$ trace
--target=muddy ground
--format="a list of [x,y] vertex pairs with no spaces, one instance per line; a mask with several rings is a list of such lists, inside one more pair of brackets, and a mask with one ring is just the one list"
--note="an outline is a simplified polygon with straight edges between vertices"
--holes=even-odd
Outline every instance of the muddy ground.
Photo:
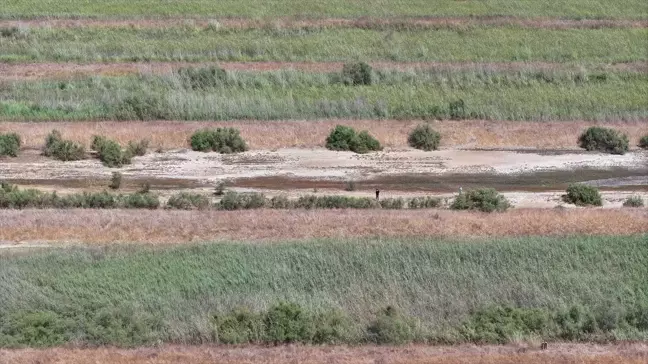
[[259,191],[271,195],[283,193],[293,197],[307,193],[346,194],[372,197],[375,189],[382,190],[382,196],[390,197],[432,194],[449,198],[461,188],[493,187],[505,193],[517,207],[553,207],[562,204],[561,195],[570,183],[579,182],[591,184],[602,188],[606,207],[618,207],[631,193],[648,197],[648,151],[634,151],[621,156],[572,150],[460,150],[452,149],[428,152],[402,148],[361,155],[349,152],[337,152],[319,148],[309,149],[279,149],[275,151],[253,151],[230,155],[196,152],[184,149],[158,153],[153,152],[141,157],[134,158],[131,165],[116,169],[104,167],[98,160],[92,158],[71,162],[62,162],[43,157],[37,149],[23,150],[17,158],[3,158],[0,162],[0,179],[20,185],[58,191],[62,193],[105,189],[113,172],[120,172],[123,176],[123,191],[135,190],[147,183],[155,190],[167,196],[178,190],[210,191],[221,181],[230,189],[242,191]]

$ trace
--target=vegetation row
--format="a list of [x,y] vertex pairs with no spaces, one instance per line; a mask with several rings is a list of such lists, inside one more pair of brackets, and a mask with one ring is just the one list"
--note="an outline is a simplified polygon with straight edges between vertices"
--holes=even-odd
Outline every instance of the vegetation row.
[[133,346],[162,342],[179,343],[265,344],[302,343],[361,343],[398,344],[417,342],[434,344],[531,342],[550,341],[605,341],[644,340],[648,337],[648,298],[645,289],[646,236],[588,237],[500,239],[496,241],[346,240],[267,244],[202,244],[151,249],[137,246],[58,249],[0,256],[0,276],[12,278],[0,280],[0,347],[43,346],[74,344]]

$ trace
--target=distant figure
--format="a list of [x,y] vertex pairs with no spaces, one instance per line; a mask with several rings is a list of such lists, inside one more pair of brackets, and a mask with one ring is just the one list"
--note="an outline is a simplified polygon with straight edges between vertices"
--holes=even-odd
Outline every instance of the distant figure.
[[375,192],[376,200],[379,200],[379,196],[380,192],[377,188]]
[[541,350],[546,350],[548,346],[547,342],[542,342],[541,345]]

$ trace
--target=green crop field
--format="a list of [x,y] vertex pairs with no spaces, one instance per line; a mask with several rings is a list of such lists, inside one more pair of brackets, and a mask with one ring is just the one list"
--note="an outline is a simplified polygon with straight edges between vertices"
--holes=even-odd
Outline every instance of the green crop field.
[[88,27],[73,29],[28,29],[7,37],[0,37],[0,61],[13,62],[56,61],[98,62],[121,61],[202,61],[216,60],[231,61],[370,61],[385,60],[402,62],[413,61],[475,62],[534,61],[596,63],[611,63],[647,60],[646,42],[648,30],[644,28],[616,28],[551,30],[508,27],[476,27],[463,30],[408,30],[404,31],[351,29],[242,30],[238,31],[179,27],[175,28],[152,29],[114,28],[109,29]]
[[202,0],[170,1],[136,0],[109,0],[98,2],[78,0],[5,0],[0,11],[0,17],[8,18],[25,17],[66,17],[79,16],[98,17],[187,16],[210,17],[271,17],[294,16],[314,17],[405,16],[472,16],[476,15],[541,16],[576,18],[648,18],[645,2],[638,0],[621,0],[617,1],[595,0],[570,0],[547,3],[543,1],[525,0],[516,1],[510,0],[455,1],[451,0],[411,0],[406,2],[393,0],[379,0],[370,2],[362,0],[337,0],[319,1],[313,0],[245,1],[223,0],[218,1]]
[[[648,338],[648,320],[634,315],[648,307],[648,295],[645,284],[648,280],[648,236],[629,237],[522,238],[487,241],[432,241],[419,239],[395,241],[377,239],[291,242],[268,245],[222,243],[161,248],[121,247],[52,249],[28,254],[4,253],[0,256],[0,345],[21,345],[31,337],[35,346],[72,341],[130,345],[160,340],[187,343],[213,341],[213,316],[227,313],[236,308],[245,308],[252,312],[261,312],[282,301],[295,303],[308,312],[341,312],[349,324],[345,341],[362,341],[362,332],[383,308],[391,305],[406,318],[415,320],[416,334],[411,340],[471,341],[464,327],[474,312],[495,307],[519,307],[525,310],[538,309],[542,316],[576,308],[596,319],[591,329],[575,329],[576,338],[591,335],[610,338]],[[40,326],[34,315],[52,323],[40,337],[22,336],[14,331],[16,325]],[[560,335],[549,323],[545,335]],[[512,329],[511,334],[532,335]]]
[[[271,72],[227,72],[220,75],[203,78],[200,85],[192,84],[192,80],[177,74],[166,76],[95,77],[68,81],[40,81],[15,83],[0,94],[0,118],[7,120],[47,120],[138,119],[206,120],[254,119],[261,120],[334,118],[469,118],[503,120],[638,120],[648,117],[648,105],[644,96],[648,93],[648,78],[642,73],[615,73],[596,71],[569,72],[535,71],[508,72],[466,71],[440,72],[420,70],[378,72],[371,86],[344,85],[340,73],[310,73],[288,70]],[[453,115],[450,109],[450,103],[464,100],[464,108]]]

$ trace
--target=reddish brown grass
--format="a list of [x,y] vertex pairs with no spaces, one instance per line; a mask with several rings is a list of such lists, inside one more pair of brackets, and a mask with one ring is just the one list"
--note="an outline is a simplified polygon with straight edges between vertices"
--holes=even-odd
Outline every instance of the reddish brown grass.
[[284,364],[288,363],[317,364],[337,363],[342,364],[468,364],[645,364],[648,359],[648,350],[645,344],[626,344],[605,346],[585,344],[550,344],[549,349],[545,351],[517,346],[487,346],[483,347],[471,346],[441,347],[416,345],[397,347],[384,347],[366,346],[354,347],[340,346],[306,347],[302,346],[258,347],[168,346],[160,348],[123,349],[106,348],[84,349],[67,349],[63,348],[45,349],[0,350],[0,361],[4,364],[33,364],[37,363],[58,364],[104,363],[119,364],[170,364],[183,363],[206,364],[220,363],[241,364]]
[[486,237],[544,235],[553,236],[578,234],[593,235],[619,235],[648,233],[648,209],[570,209],[566,210],[546,209],[517,209],[508,212],[491,214],[440,210],[421,210],[417,211],[397,210],[325,210],[315,211],[293,210],[215,211],[176,211],[80,210],[28,210],[22,211],[6,210],[0,211],[0,241],[17,242],[59,242],[102,243],[123,242],[160,243],[182,243],[199,241],[228,240],[274,241],[292,239],[329,238],[375,236],[390,237]]
[[[12,122],[0,123],[0,133],[15,132],[21,135],[25,148],[41,148],[48,133],[53,129],[58,129],[64,137],[89,145],[93,135],[103,135],[123,143],[133,139],[148,138],[153,148],[171,149],[188,147],[187,139],[196,130],[201,128],[229,126],[239,128],[252,149],[267,150],[289,147],[316,147],[323,146],[326,136],[336,124],[348,125],[358,129],[367,129],[387,147],[403,148],[407,146],[407,135],[420,121],[376,120],[321,120],[317,121],[247,121],[213,122],[160,121],[152,122]],[[442,134],[442,148],[528,148],[551,149],[576,149],[578,135],[586,128],[593,125],[603,125],[618,129],[629,136],[632,146],[636,145],[640,136],[648,133],[648,125],[645,121],[631,122],[614,122],[598,123],[582,121],[558,122],[529,122],[464,120],[465,121],[432,121],[432,126]]]

